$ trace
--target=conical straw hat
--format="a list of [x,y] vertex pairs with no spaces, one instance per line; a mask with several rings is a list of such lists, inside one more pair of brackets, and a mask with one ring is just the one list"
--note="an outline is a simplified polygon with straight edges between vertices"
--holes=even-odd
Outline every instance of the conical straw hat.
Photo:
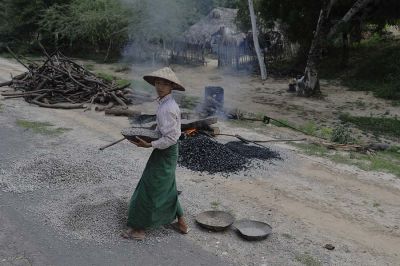
[[176,90],[185,91],[185,89],[181,84],[181,83],[171,68],[167,67],[161,69],[144,76],[143,79],[152,85],[155,86],[155,80],[158,79],[162,79],[167,80],[173,83],[173,89]]

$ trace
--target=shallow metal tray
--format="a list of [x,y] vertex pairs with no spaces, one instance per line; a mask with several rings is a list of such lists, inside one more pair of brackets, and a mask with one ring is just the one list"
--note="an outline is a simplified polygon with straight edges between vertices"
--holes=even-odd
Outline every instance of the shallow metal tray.
[[199,225],[205,228],[215,231],[221,231],[225,230],[232,225],[235,219],[234,218],[230,213],[222,211],[207,211],[201,213],[196,216],[196,220]]
[[158,139],[161,137],[159,133],[153,130],[145,128],[126,128],[122,130],[121,133],[127,139],[136,141],[136,137],[138,137],[148,142],[150,142]]
[[240,236],[247,240],[261,240],[267,238],[272,232],[272,227],[268,224],[263,222],[251,220],[239,220],[234,223],[233,228],[234,226],[237,230]]

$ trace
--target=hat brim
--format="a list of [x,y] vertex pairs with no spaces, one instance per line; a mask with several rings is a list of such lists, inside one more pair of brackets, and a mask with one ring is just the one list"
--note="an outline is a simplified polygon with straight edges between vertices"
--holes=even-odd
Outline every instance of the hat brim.
[[144,80],[150,84],[154,86],[155,86],[155,81],[158,79],[164,80],[172,83],[173,85],[172,91],[173,90],[185,91],[185,88],[181,85],[168,79],[162,77],[147,75],[143,77]]

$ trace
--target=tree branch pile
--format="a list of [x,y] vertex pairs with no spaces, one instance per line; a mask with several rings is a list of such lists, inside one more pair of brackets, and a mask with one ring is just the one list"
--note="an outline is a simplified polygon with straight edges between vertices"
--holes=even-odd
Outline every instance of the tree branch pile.
[[42,107],[49,108],[74,109],[83,108],[91,109],[93,104],[100,104],[100,110],[110,109],[116,105],[125,110],[130,102],[128,95],[132,92],[128,88],[130,84],[118,86],[114,83],[100,78],[80,65],[76,63],[59,52],[55,53],[51,56],[43,49],[47,59],[41,66],[34,63],[27,65],[23,63],[10,51],[18,61],[28,69],[26,73],[13,77],[11,81],[0,83],[0,87],[9,86],[15,90],[14,92],[3,92],[1,95],[7,99],[12,98],[23,98],[28,102]]

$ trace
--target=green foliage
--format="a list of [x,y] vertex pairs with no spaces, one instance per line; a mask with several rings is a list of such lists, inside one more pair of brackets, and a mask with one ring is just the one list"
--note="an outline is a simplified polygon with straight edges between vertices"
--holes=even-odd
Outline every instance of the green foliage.
[[354,58],[350,64],[358,67],[354,67],[354,72],[349,72],[348,76],[344,78],[344,84],[350,86],[355,89],[362,90],[373,90],[376,96],[389,99],[400,99],[400,63],[400,41],[390,41],[374,40],[373,37],[371,41],[365,41],[360,44],[354,52]]
[[128,80],[119,78],[111,74],[106,73],[102,72],[97,72],[96,75],[101,78],[105,80],[110,82],[114,82],[117,86],[121,86],[125,85],[129,83],[132,83]]
[[388,172],[400,177],[400,163],[399,165],[400,157],[400,150],[397,146],[398,150],[396,151],[390,151],[392,150],[377,153],[376,155],[370,157],[371,162],[369,166],[368,164],[364,169],[368,169],[378,171],[380,170]]
[[377,135],[381,134],[391,136],[398,138],[400,135],[400,122],[397,118],[365,117],[361,117],[351,116],[347,114],[343,114],[339,116],[341,121],[351,123],[355,125],[362,130],[368,131],[373,133]]
[[54,0],[37,0],[33,1],[29,0],[2,0],[0,3],[0,50],[4,49],[5,45],[12,45],[14,49],[19,49],[31,44],[31,42],[38,38],[39,27],[38,23],[44,10],[55,4],[62,3],[67,3],[70,1]]
[[314,144],[298,143],[292,145],[300,149],[305,153],[312,156],[318,156],[327,158],[337,163],[356,166],[363,170],[368,171],[381,171],[391,173],[400,178],[400,147],[393,147],[386,151],[377,152],[376,154],[370,155],[359,153],[348,153],[336,152],[326,149],[328,148]]
[[112,82],[118,79],[116,78],[118,77],[116,77],[111,74],[106,73],[102,72],[97,72],[96,75],[101,78],[107,81]]
[[94,68],[94,64],[85,64],[84,66],[87,70],[92,71],[93,71],[95,67]]
[[321,1],[301,1],[279,0],[261,0],[259,5],[260,9],[260,14],[263,19],[264,20],[271,23],[277,19],[279,19],[283,24],[287,25],[287,31],[288,37],[291,41],[298,42],[303,47],[308,46],[313,37],[313,32],[315,29],[321,7]]
[[75,49],[91,50],[93,52],[98,52],[107,50],[110,43],[115,47],[119,47],[125,43],[128,37],[127,28],[130,22],[130,18],[134,16],[131,11],[123,6],[119,1],[111,0],[74,0],[69,4],[55,5],[47,9],[39,22],[39,26],[44,33],[56,42],[56,45],[65,45],[74,46]]
[[[322,5],[324,1],[314,0],[300,0],[296,1],[286,0],[257,0],[253,2],[258,16],[258,24],[261,31],[273,28],[276,22],[279,22],[281,31],[283,31],[290,42],[299,44],[299,50],[295,61],[296,65],[300,65],[304,66],[314,34]],[[336,36],[329,40],[325,38],[322,41],[323,47],[327,48],[338,43],[342,46],[341,35],[342,32],[348,33],[352,42],[358,42],[362,39],[364,31],[382,33],[383,28],[388,24],[394,25],[399,22],[400,14],[400,1],[394,0],[380,1],[379,4],[371,8],[375,11],[362,14],[358,14],[347,24],[342,25]],[[336,2],[331,11],[327,23],[323,27],[324,32],[328,32],[331,27],[345,15],[348,10],[352,7],[355,1],[349,0],[341,0]],[[238,4],[239,10],[237,20],[242,30],[246,31],[251,29],[247,0],[241,0]],[[374,24],[373,28],[367,28],[366,25]],[[333,56],[338,57],[337,51]]]
[[320,128],[319,132],[319,136],[325,139],[331,139],[334,129],[327,127],[324,127]]
[[220,203],[218,201],[214,201],[210,203],[212,209],[217,210],[219,207]]
[[330,151],[326,148],[322,146],[315,144],[297,143],[293,143],[292,145],[304,151],[306,154],[314,156],[326,156],[329,152]]
[[343,125],[338,125],[333,131],[330,140],[333,142],[341,144],[347,144],[354,143],[354,138],[352,137],[352,133],[349,128]]
[[344,85],[348,86],[351,90],[372,91],[375,96],[391,100],[395,100],[394,104],[400,100],[400,63],[400,40],[383,39],[375,34],[371,38],[361,41],[361,43],[350,48],[350,55],[348,65],[345,69],[341,63],[341,57],[336,55],[340,53],[339,48],[330,50],[328,56],[321,62],[321,77],[331,79],[339,78]]
[[306,123],[300,127],[301,130],[305,132],[309,135],[316,135],[316,132],[318,128],[316,124],[317,123],[315,123],[311,121],[310,121]]
[[316,259],[311,256],[312,255],[306,254],[298,254],[300,255],[296,255],[295,260],[299,262],[303,264],[303,265],[310,266],[322,266],[322,263],[320,262]]
[[[362,154],[356,153],[349,157],[348,155],[336,155],[336,159],[332,158],[335,161],[342,163],[351,165],[355,165],[361,169],[367,171],[381,171],[391,173],[400,178],[400,163],[399,165],[400,157],[400,152],[394,152],[389,150],[389,151],[378,152],[372,155]],[[337,158],[340,157],[340,162]]]

